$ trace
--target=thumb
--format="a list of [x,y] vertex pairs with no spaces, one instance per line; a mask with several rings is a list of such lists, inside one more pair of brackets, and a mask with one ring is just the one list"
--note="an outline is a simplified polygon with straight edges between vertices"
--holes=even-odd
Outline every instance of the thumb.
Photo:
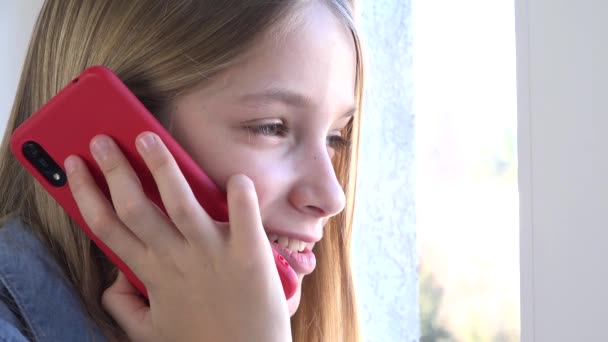
[[146,323],[150,309],[144,298],[143,299],[137,289],[131,284],[123,273],[119,272],[115,282],[108,288],[104,292],[102,296],[102,305],[104,308],[130,337],[137,340],[139,336],[144,336],[147,330],[144,326]]

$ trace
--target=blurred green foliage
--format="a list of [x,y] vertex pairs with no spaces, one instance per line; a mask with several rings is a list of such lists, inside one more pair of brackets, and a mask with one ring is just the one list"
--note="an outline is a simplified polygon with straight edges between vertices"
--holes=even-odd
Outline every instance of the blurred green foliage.
[[444,328],[439,320],[439,311],[443,297],[443,288],[439,286],[432,274],[427,272],[421,272],[420,277],[420,293],[419,298],[420,302],[421,322],[421,342],[442,342],[455,341],[451,333],[445,328]]

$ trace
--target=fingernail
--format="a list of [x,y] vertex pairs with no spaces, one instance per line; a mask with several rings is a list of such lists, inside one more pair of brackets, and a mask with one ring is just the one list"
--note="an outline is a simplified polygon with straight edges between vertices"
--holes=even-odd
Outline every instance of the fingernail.
[[73,156],[69,156],[64,162],[64,166],[66,173],[68,176],[74,172],[76,170],[77,166],[77,165],[76,161]]
[[145,152],[149,152],[155,147],[157,143],[154,134],[148,132],[141,135],[138,140],[138,144],[141,149]]
[[92,153],[95,158],[99,161],[105,160],[108,157],[110,149],[110,143],[108,138],[106,137],[97,137],[93,142],[91,146]]

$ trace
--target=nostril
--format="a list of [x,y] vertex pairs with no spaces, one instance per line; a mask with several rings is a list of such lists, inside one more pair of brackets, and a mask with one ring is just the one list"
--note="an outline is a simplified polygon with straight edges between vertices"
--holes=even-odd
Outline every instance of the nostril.
[[309,205],[305,207],[307,208],[307,209],[317,215],[321,216],[325,216],[325,211],[318,207],[310,205]]

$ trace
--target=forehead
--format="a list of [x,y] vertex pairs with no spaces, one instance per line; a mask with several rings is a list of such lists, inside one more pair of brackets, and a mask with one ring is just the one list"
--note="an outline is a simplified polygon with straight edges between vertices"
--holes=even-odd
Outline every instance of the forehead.
[[[289,30],[279,35],[270,33],[260,38],[253,48],[244,55],[240,62],[219,74],[211,86],[219,93],[225,92],[239,95],[269,89],[286,89],[303,95],[315,105],[333,107],[348,107],[354,104],[356,71],[356,55],[354,41],[350,31],[333,13],[325,4],[314,2],[308,6],[299,9],[297,24],[291,25]],[[339,108],[327,108],[327,110],[339,110]]]

